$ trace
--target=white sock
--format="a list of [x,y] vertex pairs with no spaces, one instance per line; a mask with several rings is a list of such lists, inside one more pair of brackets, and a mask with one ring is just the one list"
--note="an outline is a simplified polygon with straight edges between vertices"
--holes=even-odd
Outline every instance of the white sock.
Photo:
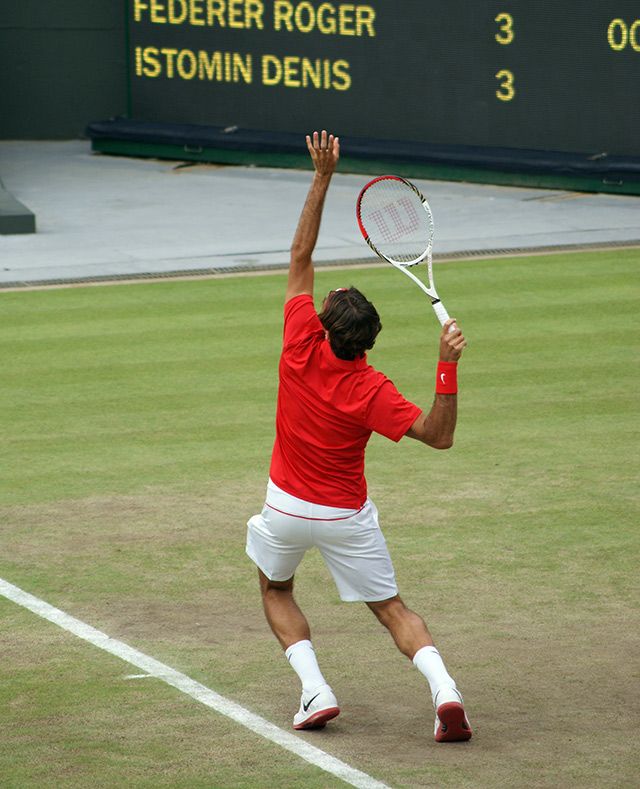
[[285,653],[288,660],[298,675],[302,683],[303,692],[308,695],[313,693],[316,689],[322,685],[327,685],[326,681],[319,668],[313,646],[309,640],[303,640],[293,644],[287,649]]
[[434,646],[426,646],[417,651],[412,661],[416,667],[427,679],[430,685],[431,692],[433,698],[442,685],[448,685],[456,689],[456,684],[452,677],[449,675],[438,651]]

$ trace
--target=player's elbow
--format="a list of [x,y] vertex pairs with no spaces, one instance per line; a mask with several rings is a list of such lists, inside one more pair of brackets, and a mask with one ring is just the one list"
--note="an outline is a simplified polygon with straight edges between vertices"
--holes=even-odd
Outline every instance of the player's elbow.
[[296,242],[295,240],[290,249],[290,267],[297,268],[304,268],[311,265],[312,259],[313,247],[306,242]]
[[444,436],[436,439],[430,442],[426,442],[433,448],[440,450],[444,450],[449,449],[454,445],[453,436]]

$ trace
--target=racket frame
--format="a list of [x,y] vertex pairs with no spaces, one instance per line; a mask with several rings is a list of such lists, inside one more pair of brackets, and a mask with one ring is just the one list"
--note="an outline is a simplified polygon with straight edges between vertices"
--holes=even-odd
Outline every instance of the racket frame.
[[[433,278],[432,250],[434,231],[433,215],[426,199],[417,187],[409,181],[399,176],[392,175],[378,176],[366,184],[361,191],[357,200],[356,213],[359,228],[365,240],[371,249],[381,258],[400,270],[416,283],[429,297],[433,308],[442,326],[448,320],[449,316],[437,293]],[[416,258],[406,262],[396,260],[389,256],[382,253],[373,243],[362,221],[360,209],[363,197],[368,189],[378,182],[387,180],[396,180],[409,187],[419,199],[423,209],[426,213],[429,221],[429,237],[426,249]],[[424,261],[426,258],[429,283],[428,287],[408,269]]]

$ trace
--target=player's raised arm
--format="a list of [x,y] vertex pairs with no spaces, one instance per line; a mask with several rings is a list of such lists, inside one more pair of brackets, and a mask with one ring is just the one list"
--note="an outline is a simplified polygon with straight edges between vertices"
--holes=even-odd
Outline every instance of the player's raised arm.
[[339,139],[323,130],[320,136],[317,131],[311,136],[306,137],[307,146],[315,168],[314,176],[298,225],[291,249],[289,274],[286,292],[286,301],[302,294],[313,294],[314,275],[312,257],[318,235],[326,195],[339,159]]

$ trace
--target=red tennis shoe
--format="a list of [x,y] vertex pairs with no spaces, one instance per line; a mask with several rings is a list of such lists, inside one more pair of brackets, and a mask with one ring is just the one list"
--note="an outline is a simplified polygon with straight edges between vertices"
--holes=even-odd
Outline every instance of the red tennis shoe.
[[444,686],[437,691],[434,701],[436,712],[434,734],[436,742],[449,742],[469,740],[473,734],[465,711],[461,695],[454,687]]

